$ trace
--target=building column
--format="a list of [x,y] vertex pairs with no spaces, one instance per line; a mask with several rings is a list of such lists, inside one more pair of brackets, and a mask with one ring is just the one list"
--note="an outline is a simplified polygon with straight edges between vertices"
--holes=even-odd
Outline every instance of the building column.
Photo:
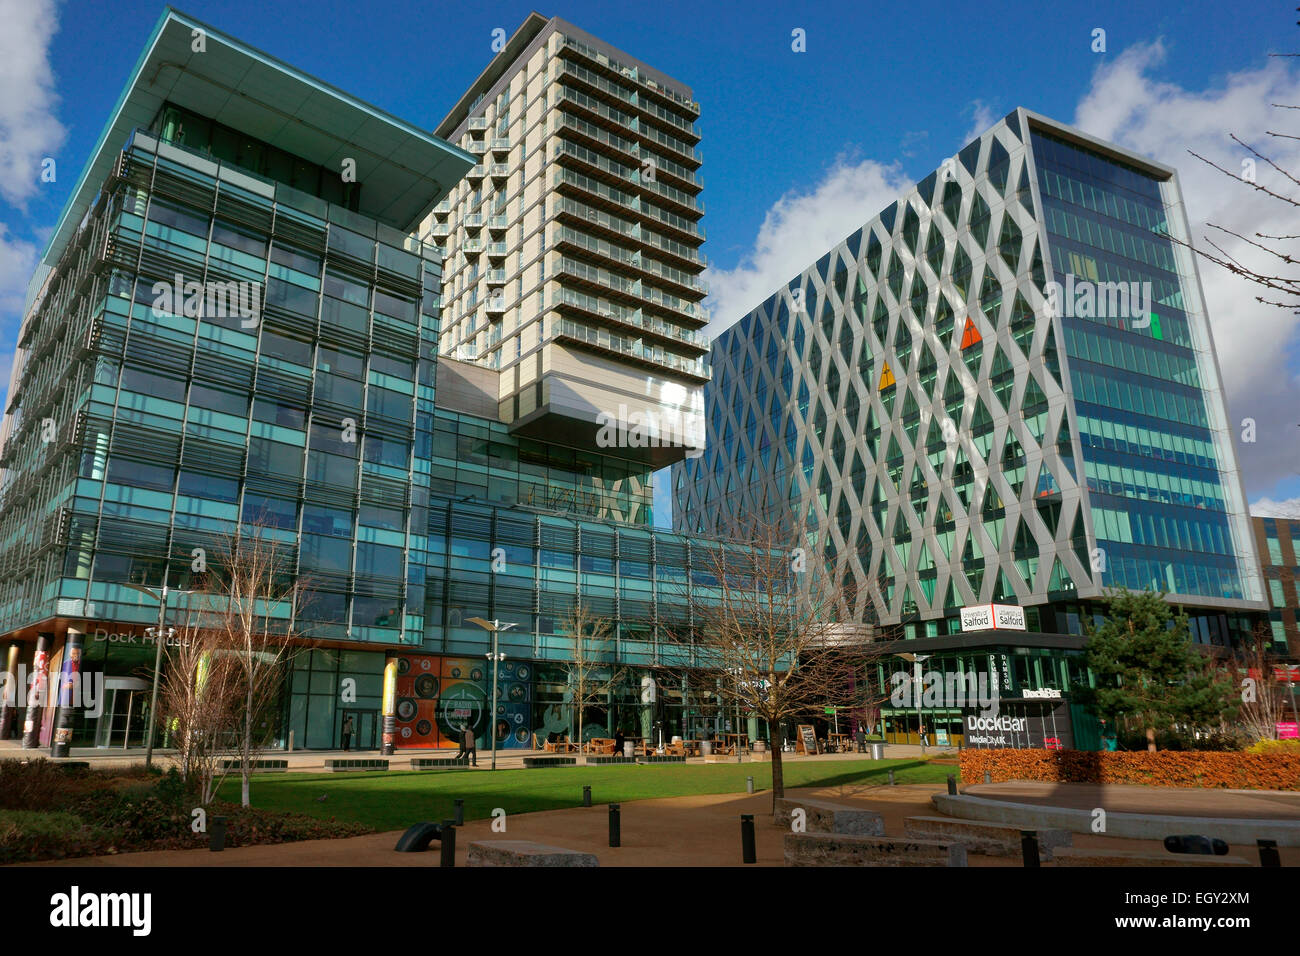
[[69,628],[66,634],[62,664],[60,670],[56,712],[51,757],[64,758],[69,756],[76,710],[81,703],[81,666],[84,649],[84,635],[82,631]]
[[21,644],[13,640],[9,645],[7,652],[5,671],[6,676],[0,701],[0,740],[9,739],[18,709],[18,696],[21,691],[18,670]]
[[38,633],[33,658],[31,684],[28,694],[25,714],[22,744],[23,749],[33,749],[39,746],[40,733],[44,710],[48,695],[48,671],[50,659],[50,651],[54,636],[51,632]]
[[396,686],[398,670],[398,660],[395,656],[386,659],[383,675],[382,715],[382,735],[381,756],[393,755],[396,733],[396,719],[395,715],[396,699]]

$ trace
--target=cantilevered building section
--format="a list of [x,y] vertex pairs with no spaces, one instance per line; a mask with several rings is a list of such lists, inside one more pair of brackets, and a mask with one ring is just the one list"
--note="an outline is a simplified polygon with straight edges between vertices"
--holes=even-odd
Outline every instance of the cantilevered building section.
[[805,522],[810,542],[857,579],[886,622],[906,622],[912,636],[954,634],[962,607],[998,601],[1026,606],[1029,631],[1078,634],[1092,599],[1111,586],[1163,590],[1190,612],[1197,640],[1223,644],[1248,627],[1247,611],[1262,610],[1260,577],[1194,257],[1182,244],[1188,229],[1175,171],[1019,108],[716,339],[710,356],[715,377],[706,389],[707,448],[703,456],[674,466],[675,515],[679,531],[716,530],[736,513],[758,513]]
[[707,380],[703,269],[697,117],[700,113],[689,88],[560,19],[531,14],[434,132],[479,158],[465,179],[427,220],[423,235],[443,247],[447,266],[441,352],[499,370],[500,416],[515,433],[591,449],[608,447],[597,426],[600,415],[649,419],[655,435],[646,448],[630,441],[619,453],[658,467],[682,457],[682,446],[702,439],[701,386]]

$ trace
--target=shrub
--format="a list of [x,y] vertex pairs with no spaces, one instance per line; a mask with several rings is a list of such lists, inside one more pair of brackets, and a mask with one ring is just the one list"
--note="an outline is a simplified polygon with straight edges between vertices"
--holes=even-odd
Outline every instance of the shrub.
[[1067,750],[967,749],[961,755],[962,780],[971,783],[982,782],[986,769],[995,782],[1013,780],[1137,784],[1154,786],[1278,790],[1300,790],[1300,752],[1257,753],[1191,751],[1123,752],[1102,752]]
[[1300,754],[1300,740],[1296,739],[1278,740],[1264,739],[1256,742],[1247,751],[1251,753],[1261,753],[1265,754],[1282,753]]
[[66,788],[69,777],[54,764],[45,759],[6,759],[0,761],[0,809],[15,810],[49,810]]
[[87,825],[82,819],[71,813],[21,810],[0,810],[0,864],[95,854],[105,846],[105,835],[97,828]]

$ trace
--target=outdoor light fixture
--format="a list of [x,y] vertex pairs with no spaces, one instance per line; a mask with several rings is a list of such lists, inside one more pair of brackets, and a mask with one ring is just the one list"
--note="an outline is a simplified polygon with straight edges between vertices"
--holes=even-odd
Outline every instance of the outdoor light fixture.
[[914,695],[918,720],[918,738],[923,756],[925,752],[925,738],[923,732],[921,695],[922,682],[921,669],[921,663],[933,655],[925,654],[916,654],[908,652],[900,652],[897,656],[914,663],[915,668],[914,687]]
[[498,652],[498,633],[517,626],[518,624],[474,617],[466,620],[491,632],[492,636],[492,651],[485,655],[492,663],[492,700],[489,723],[491,754],[491,769],[496,770],[496,714],[498,699],[498,687],[497,678],[499,662],[507,656]]
[[165,574],[161,589],[125,582],[124,586],[148,595],[159,601],[159,614],[157,627],[146,628],[146,635],[154,637],[156,649],[152,685],[150,709],[147,725],[146,738],[146,758],[145,765],[147,769],[152,767],[157,704],[159,689],[163,642],[176,634],[175,628],[166,627],[165,622],[169,594],[174,593],[190,594],[195,591],[175,591],[167,587]]

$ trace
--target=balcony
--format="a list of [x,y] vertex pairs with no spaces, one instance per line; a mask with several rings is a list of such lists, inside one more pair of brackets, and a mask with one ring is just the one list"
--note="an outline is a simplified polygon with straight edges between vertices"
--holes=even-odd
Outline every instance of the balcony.
[[[484,309],[488,315],[502,315],[506,310],[505,296],[491,296],[485,304]],[[500,340],[500,333],[495,330],[496,340]],[[495,343],[489,335],[489,346]]]
[[697,116],[700,111],[698,103],[687,97],[671,90],[640,74],[637,70],[627,67],[578,41],[560,34],[561,52],[571,52],[600,67],[635,83],[642,89]]
[[496,179],[502,179],[507,178],[510,174],[510,165],[502,163],[493,163],[488,168],[488,173],[491,178]]
[[508,244],[504,242],[492,242],[487,245],[487,254],[491,257],[498,258],[508,255]]
[[511,142],[509,137],[497,136],[490,139],[490,150],[495,153],[504,152],[508,152],[511,148]]
[[690,359],[667,352],[658,347],[646,346],[641,340],[600,329],[594,329],[566,319],[558,319],[552,323],[552,337],[569,341],[597,349],[620,361],[631,361],[654,368],[667,368],[687,377],[706,383],[711,377],[711,369],[700,359]]
[[488,221],[488,227],[492,230],[503,230],[508,228],[509,224],[509,219],[507,215],[503,214],[493,214]]
[[451,227],[448,223],[437,223],[431,227],[430,234],[436,238],[445,238],[450,235]]
[[480,239],[468,239],[461,244],[460,250],[467,255],[476,255],[482,252],[484,247],[484,242]]
[[466,178],[470,180],[482,180],[485,174],[485,170],[483,164],[479,163],[472,167],[466,174]]
[[449,199],[443,199],[434,206],[433,210],[434,214],[443,215],[449,214],[451,210],[451,203]]
[[467,128],[472,131],[485,131],[487,128],[487,121],[485,117],[473,117],[468,119],[467,124]]
[[505,283],[506,279],[506,271],[503,269],[489,269],[486,274],[486,279],[488,283],[497,285]]
[[473,213],[464,217],[464,224],[467,229],[477,229],[483,227],[485,216],[480,213]]

